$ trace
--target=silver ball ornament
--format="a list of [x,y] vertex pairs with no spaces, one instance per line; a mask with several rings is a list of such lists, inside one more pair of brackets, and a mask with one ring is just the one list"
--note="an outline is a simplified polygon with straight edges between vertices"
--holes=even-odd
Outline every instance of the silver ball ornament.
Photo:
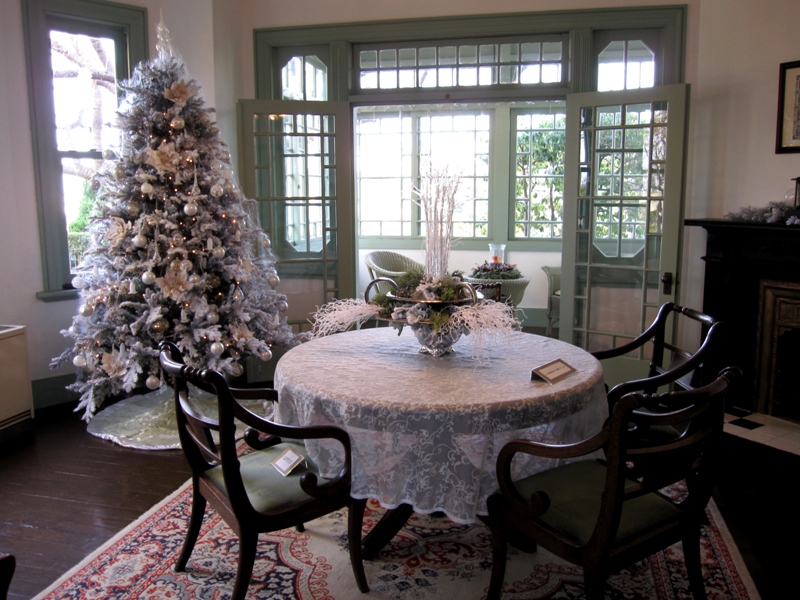
[[151,271],[147,271],[142,274],[141,278],[142,282],[146,285],[151,285],[155,283],[156,279],[156,275]]
[[148,195],[152,193],[154,189],[152,185],[148,182],[144,182],[141,186],[141,192],[144,194]]
[[224,352],[225,348],[224,344],[219,342],[215,342],[211,344],[210,349],[211,353],[215,356],[220,356]]
[[277,303],[277,307],[280,312],[286,312],[288,309],[288,303],[285,301],[280,301]]
[[91,315],[94,311],[92,305],[88,304],[84,304],[79,307],[79,312],[82,316],[87,317]]
[[232,365],[231,363],[229,370],[231,374],[235,377],[238,377],[242,375],[244,371],[243,367],[238,363],[233,363]]
[[211,187],[210,192],[210,193],[213,197],[217,198],[221,197],[224,193],[224,189],[221,185],[217,184],[216,184]]
[[273,288],[280,284],[280,278],[275,274],[271,274],[267,279],[268,284]]
[[141,207],[139,203],[134,200],[128,200],[125,205],[125,209],[128,214],[135,217],[139,215],[141,211]]
[[266,347],[266,349],[260,352],[259,356],[262,360],[267,361],[271,360],[271,359],[273,355],[270,349]]
[[74,288],[79,289],[83,288],[86,284],[85,280],[82,276],[78,275],[79,276],[75,276],[72,280],[71,283]]
[[126,174],[125,169],[122,165],[117,165],[114,170],[114,177],[119,181],[120,181],[125,178]]
[[198,211],[198,204],[194,202],[190,202],[183,206],[183,211],[186,215],[191,217],[196,215]]
[[111,149],[105,149],[102,154],[104,160],[108,160],[109,161],[113,160],[117,158],[117,155],[115,151]]
[[222,246],[217,246],[212,249],[211,253],[213,258],[218,259],[222,259],[225,255],[225,250]]
[[185,121],[182,117],[178,116],[176,116],[171,120],[170,124],[173,129],[180,130],[184,128],[185,126]]
[[82,355],[76,355],[73,359],[72,361],[73,365],[77,367],[82,368],[86,366],[87,362],[84,356]]
[[160,388],[160,378],[154,375],[151,375],[146,378],[145,384],[148,389],[153,390]]
[[208,313],[207,320],[210,324],[215,324],[219,322],[219,316],[217,312],[213,311],[212,311]]
[[148,243],[147,237],[142,234],[137,234],[133,239],[133,244],[138,248],[145,248]]

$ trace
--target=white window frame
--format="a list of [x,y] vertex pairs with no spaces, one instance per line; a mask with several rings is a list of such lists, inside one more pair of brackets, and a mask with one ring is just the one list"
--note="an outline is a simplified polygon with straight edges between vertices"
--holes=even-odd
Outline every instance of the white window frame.
[[36,296],[43,301],[77,298],[77,291],[72,289],[67,242],[67,230],[64,212],[61,161],[64,154],[57,151],[50,60],[50,29],[56,29],[124,40],[125,47],[117,55],[117,78],[122,79],[129,77],[133,65],[147,58],[147,13],[145,8],[85,0],[22,0],[29,95],[30,99],[37,203],[42,254],[43,290]]

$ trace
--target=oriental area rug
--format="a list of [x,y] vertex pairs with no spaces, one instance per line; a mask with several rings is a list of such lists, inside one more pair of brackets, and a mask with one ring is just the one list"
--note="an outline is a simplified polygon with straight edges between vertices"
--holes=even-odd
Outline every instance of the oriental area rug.
[[[346,535],[346,514],[338,512],[306,524],[305,532],[288,529],[260,536],[258,552],[247,598],[285,600],[426,599],[485,599],[491,571],[491,535],[484,525],[458,525],[443,517],[415,515],[375,560],[364,561],[370,594],[359,594],[350,566]],[[201,533],[185,573],[176,573],[173,568],[183,541],[189,513],[191,491],[189,482],[149,511],[39,595],[35,600],[142,599],[229,599],[236,570],[238,543],[234,534],[215,512],[208,508]],[[503,598],[510,600],[583,598],[582,571],[541,549],[529,555],[510,548]],[[704,576],[709,599],[757,599],[759,595],[726,528],[712,501],[708,511],[710,524],[704,528],[702,547]],[[608,579],[606,599],[690,599],[680,543]],[[372,529],[384,510],[370,501],[364,523],[365,531]]]

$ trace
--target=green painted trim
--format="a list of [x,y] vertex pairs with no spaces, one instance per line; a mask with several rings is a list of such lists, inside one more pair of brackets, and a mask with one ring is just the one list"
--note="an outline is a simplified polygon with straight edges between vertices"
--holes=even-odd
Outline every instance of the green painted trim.
[[[23,30],[25,43],[34,162],[36,194],[42,256],[43,284],[45,292],[58,291],[71,280],[67,247],[67,232],[62,203],[63,194],[60,169],[54,167],[58,160],[55,146],[52,87],[50,76],[49,40],[48,29],[55,21],[72,29],[84,27],[105,29],[122,34],[129,43],[124,56],[126,69],[120,72],[120,79],[128,77],[133,65],[147,58],[147,12],[145,8],[92,0],[22,0]],[[123,64],[118,60],[118,71]]]
[[63,375],[54,377],[36,380],[31,381],[34,410],[71,402],[75,402],[79,400],[79,394],[66,389],[66,386],[73,383],[77,380],[74,375]]
[[40,300],[47,302],[70,300],[76,300],[79,296],[78,290],[74,289],[63,289],[61,290],[46,292],[40,292],[36,293],[36,297]]

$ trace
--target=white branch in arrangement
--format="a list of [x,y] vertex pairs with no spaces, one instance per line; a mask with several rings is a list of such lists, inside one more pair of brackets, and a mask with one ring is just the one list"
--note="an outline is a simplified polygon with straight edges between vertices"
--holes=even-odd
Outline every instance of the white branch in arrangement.
[[447,274],[450,250],[450,239],[452,235],[452,224],[456,201],[456,196],[461,183],[461,175],[452,173],[447,166],[440,168],[431,166],[426,175],[421,178],[421,188],[415,188],[414,191],[420,199],[426,222],[426,233],[425,237],[426,253],[426,272],[436,277],[440,277]]
[[470,344],[475,355],[479,355],[490,346],[498,346],[509,343],[512,333],[520,328],[520,322],[515,318],[513,308],[509,305],[501,302],[489,301],[484,301],[474,304],[462,306],[451,316],[450,326],[461,326],[470,333]]
[[371,304],[367,304],[364,300],[351,298],[332,301],[318,308],[312,319],[314,337],[322,337],[344,331],[356,324],[362,324],[371,318],[378,315],[381,307]]

